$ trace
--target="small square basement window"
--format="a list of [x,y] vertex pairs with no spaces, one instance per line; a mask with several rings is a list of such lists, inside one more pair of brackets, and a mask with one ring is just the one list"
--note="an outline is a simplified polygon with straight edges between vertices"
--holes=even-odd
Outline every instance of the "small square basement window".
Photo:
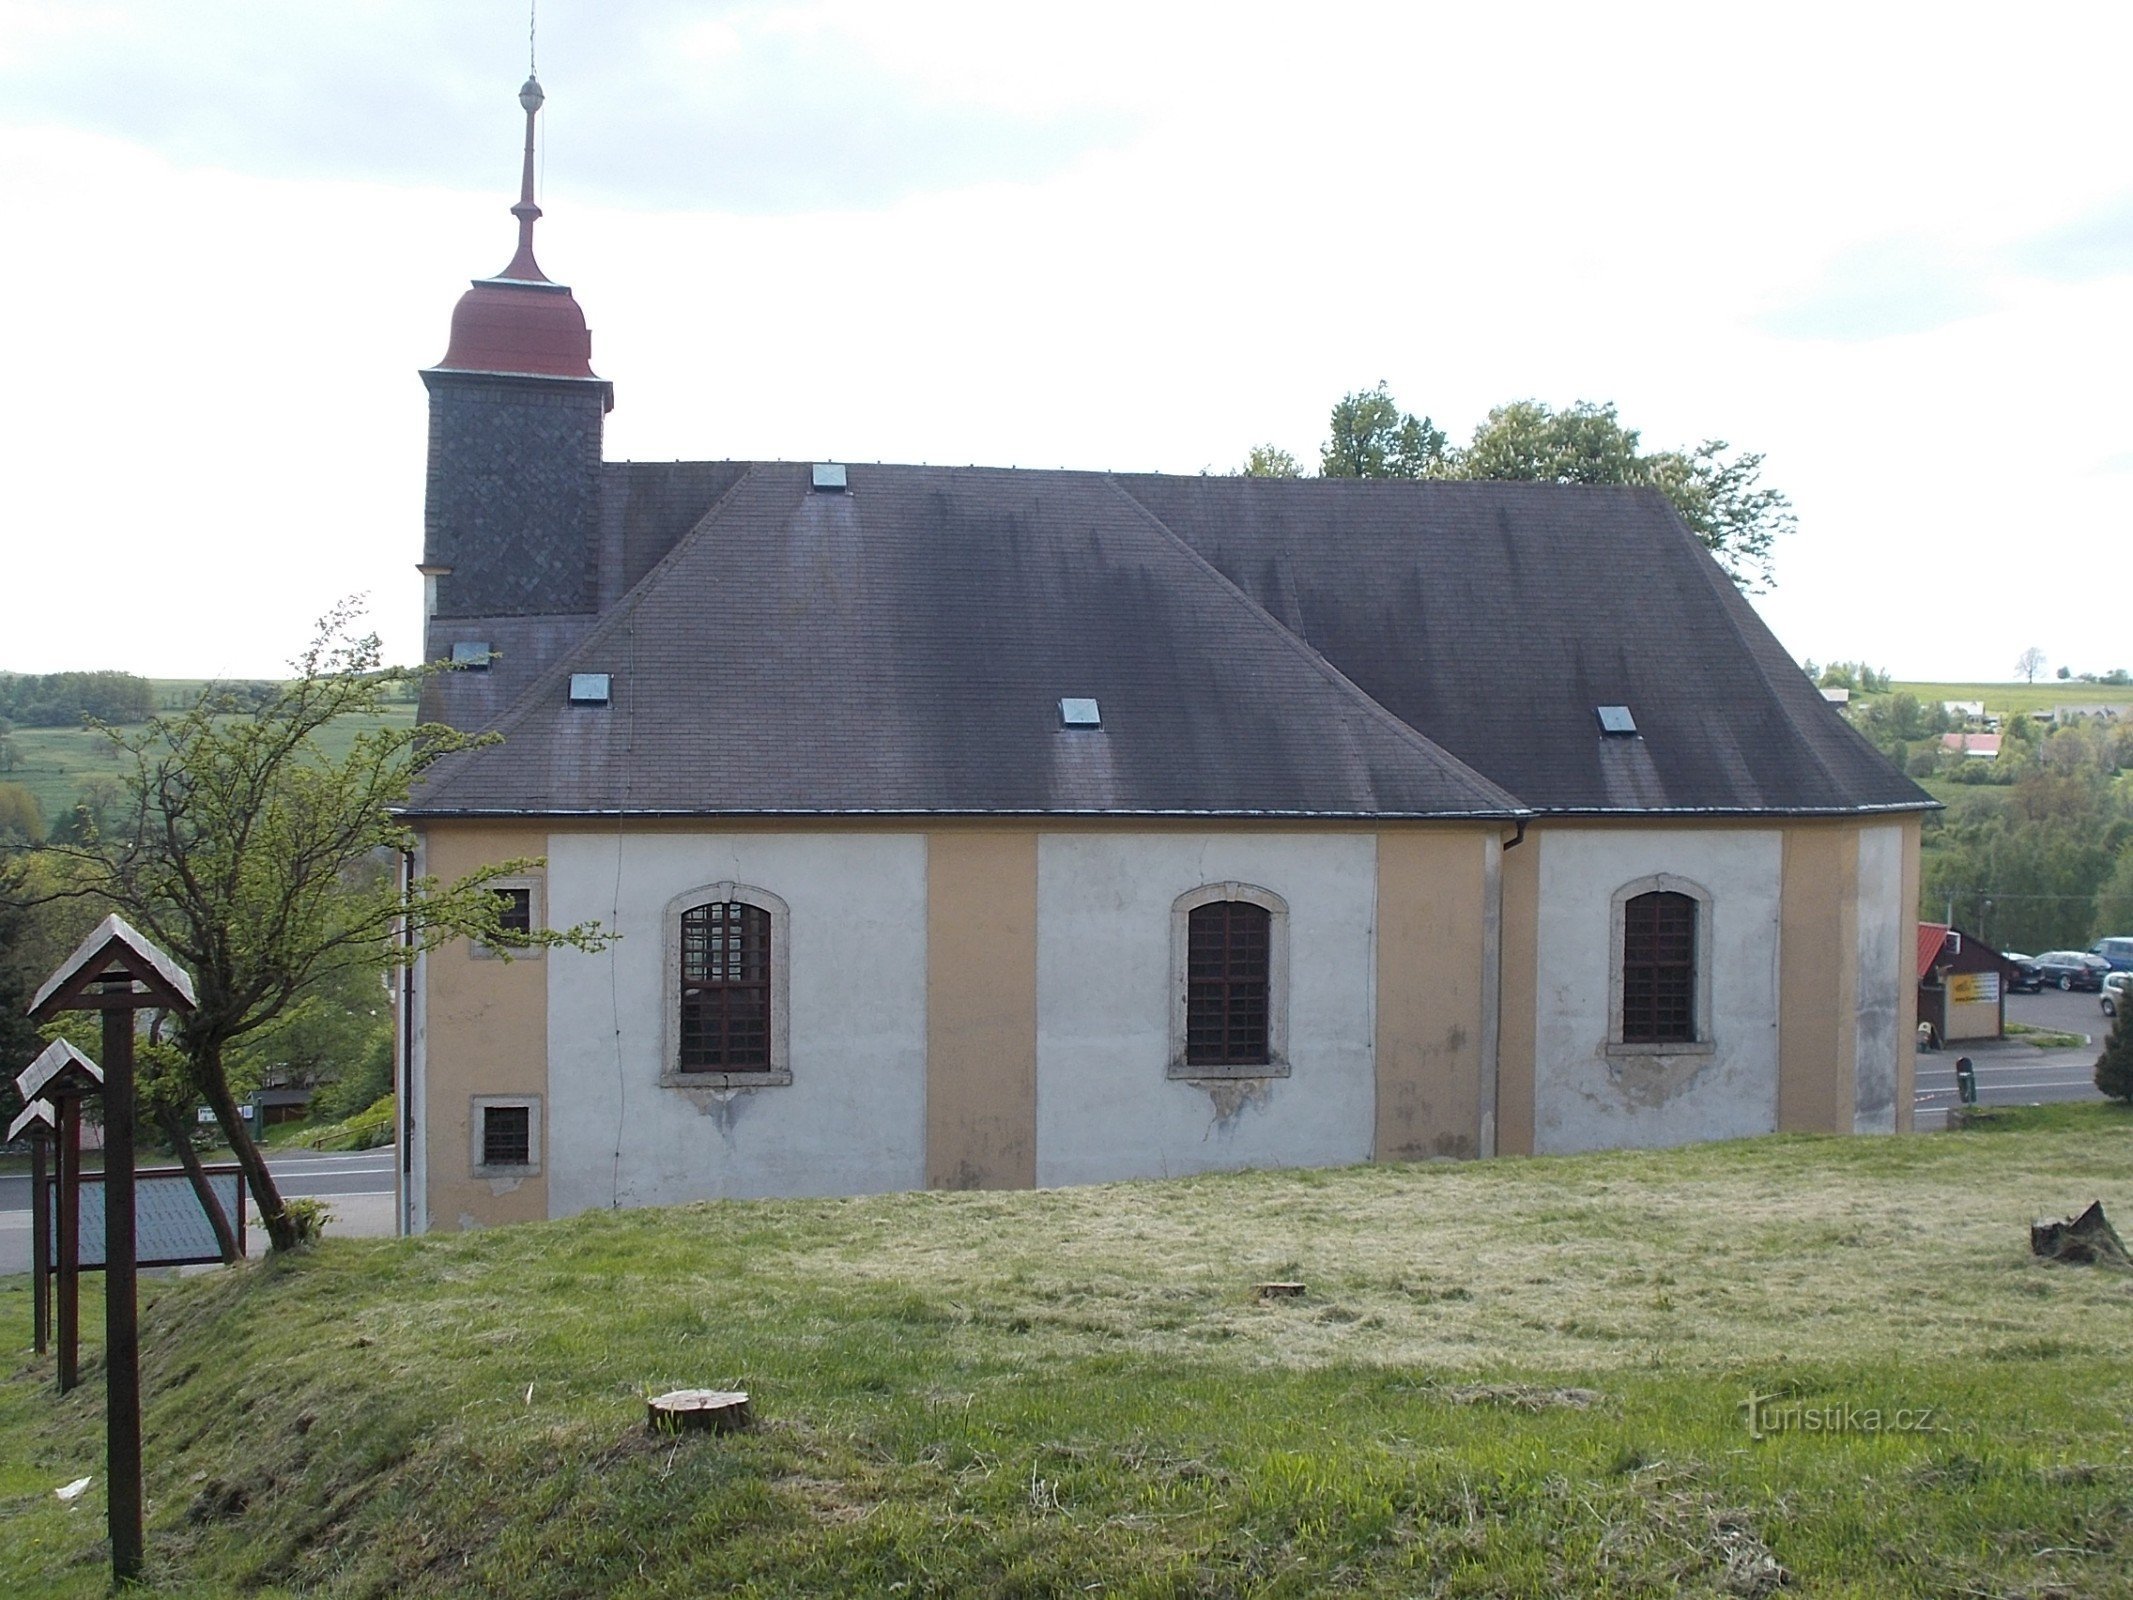
[[1595,708],[1603,733],[1611,735],[1636,735],[1637,729],[1633,717],[1628,707],[1621,705],[1602,705]]
[[487,670],[491,663],[491,646],[485,641],[461,641],[453,643],[451,650],[451,662],[456,667],[468,670]]
[[1093,698],[1078,698],[1068,697],[1059,699],[1059,708],[1062,725],[1068,728],[1100,729],[1102,725],[1098,702]]
[[478,1178],[521,1178],[537,1174],[541,1167],[541,1100],[539,1096],[474,1096],[471,1105],[471,1176]]
[[580,705],[605,705],[611,701],[611,673],[574,673],[569,676],[568,703]]

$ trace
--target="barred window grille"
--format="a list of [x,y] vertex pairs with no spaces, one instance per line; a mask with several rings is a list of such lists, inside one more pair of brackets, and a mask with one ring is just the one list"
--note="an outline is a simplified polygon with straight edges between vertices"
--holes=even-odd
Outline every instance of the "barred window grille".
[[532,926],[531,917],[532,890],[525,887],[494,889],[498,904],[498,927],[501,934],[523,936],[529,934]]
[[764,909],[738,901],[697,905],[683,913],[681,924],[681,999],[679,1069],[683,1071],[768,1071],[771,1065],[770,915]]
[[531,1164],[531,1107],[519,1106],[484,1106],[482,1113],[482,1164],[486,1167],[523,1166]]
[[1659,891],[1633,897],[1625,903],[1622,962],[1622,1038],[1624,1042],[1690,1042],[1696,1040],[1696,900],[1681,893]]
[[1271,915],[1267,908],[1241,901],[1218,901],[1197,907],[1189,913],[1187,943],[1187,1002],[1185,1059],[1188,1065],[1261,1065],[1269,1063]]

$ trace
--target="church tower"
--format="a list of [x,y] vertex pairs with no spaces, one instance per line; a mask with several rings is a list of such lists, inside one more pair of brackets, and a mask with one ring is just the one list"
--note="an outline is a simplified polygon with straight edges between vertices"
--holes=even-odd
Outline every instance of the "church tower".
[[550,281],[534,259],[534,123],[545,96],[530,75],[519,94],[526,128],[516,254],[498,276],[474,281],[453,312],[448,350],[439,364],[420,373],[430,397],[424,558],[431,655],[449,654],[447,640],[468,634],[449,620],[582,616],[596,610],[603,415],[612,408],[612,386],[591,370],[588,324],[567,286]]

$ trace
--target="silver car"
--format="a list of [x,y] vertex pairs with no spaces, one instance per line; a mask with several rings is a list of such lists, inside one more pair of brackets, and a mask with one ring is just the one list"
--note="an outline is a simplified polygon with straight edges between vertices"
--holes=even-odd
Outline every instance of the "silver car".
[[2118,1016],[2120,1006],[2133,1004],[2133,993],[2133,971],[2114,971],[2104,977],[2099,997],[2103,1015],[2114,1019]]

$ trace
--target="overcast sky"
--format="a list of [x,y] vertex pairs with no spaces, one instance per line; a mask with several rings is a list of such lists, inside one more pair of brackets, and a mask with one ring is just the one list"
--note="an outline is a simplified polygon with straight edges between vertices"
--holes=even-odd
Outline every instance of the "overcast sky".
[[[1379,381],[1461,441],[1496,402],[1611,400],[1654,448],[1718,437],[1759,452],[1800,517],[1760,609],[1795,656],[1862,658],[1908,677],[2009,679],[2025,646],[2081,672],[2133,665],[2133,174],[2125,114],[2133,7],[1564,5],[682,3],[678,0],[541,0],[541,263],[587,310],[597,371],[616,385],[608,457],[850,459],[1171,471],[1230,470],[1260,441],[1314,462],[1333,400]],[[525,0],[0,0],[0,281],[11,376],[0,403],[0,669],[119,667],[166,677],[277,672],[336,598],[362,592],[394,658],[417,654],[425,395],[415,372],[442,356],[453,301],[511,256],[527,41]]]

